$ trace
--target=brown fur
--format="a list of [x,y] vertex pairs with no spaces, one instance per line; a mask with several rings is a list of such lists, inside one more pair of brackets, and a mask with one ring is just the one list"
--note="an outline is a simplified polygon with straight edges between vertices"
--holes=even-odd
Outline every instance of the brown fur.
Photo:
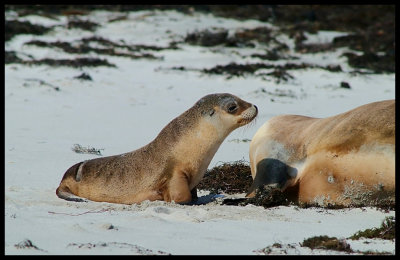
[[[296,115],[283,115],[272,118],[257,131],[250,145],[250,161],[253,179],[258,174],[268,174],[267,172],[257,173],[256,168],[258,162],[266,158],[279,159],[284,163],[297,169],[297,175],[288,180],[283,190],[294,187],[297,192],[295,200],[306,203],[331,204],[344,205],[367,204],[373,200],[391,197],[394,202],[395,178],[395,100],[388,100],[364,105],[338,115],[325,118],[314,118]],[[257,183],[253,186],[260,186],[264,183]],[[251,196],[255,195],[253,189]]]
[[[144,200],[157,200],[174,201],[178,203],[190,202],[192,198],[191,191],[200,181],[219,146],[228,134],[235,129],[251,121],[257,114],[256,107],[230,94],[214,94],[203,97],[195,105],[173,120],[166,126],[162,130],[154,140],[145,146],[129,153],[90,160],[76,164],[67,170],[56,192],[59,197],[68,200],[81,201],[81,197],[96,201],[101,201],[126,204],[139,203]],[[236,104],[237,108],[234,112],[227,111],[232,104]]]

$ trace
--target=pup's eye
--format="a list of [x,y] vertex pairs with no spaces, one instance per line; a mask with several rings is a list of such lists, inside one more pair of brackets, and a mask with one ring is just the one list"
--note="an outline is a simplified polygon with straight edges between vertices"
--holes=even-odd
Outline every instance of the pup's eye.
[[228,108],[228,112],[230,113],[234,113],[237,109],[238,108],[237,105],[233,104],[234,105],[230,105]]

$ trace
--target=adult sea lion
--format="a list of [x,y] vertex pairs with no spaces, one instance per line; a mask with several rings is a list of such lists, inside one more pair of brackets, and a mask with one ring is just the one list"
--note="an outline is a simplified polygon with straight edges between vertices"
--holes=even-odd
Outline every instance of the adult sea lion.
[[85,197],[90,200],[126,204],[140,203],[145,200],[155,200],[174,201],[178,203],[186,203],[192,200],[191,192],[202,178],[211,160],[224,139],[235,129],[252,121],[257,116],[257,107],[233,95],[225,93],[207,95],[199,100],[189,109],[166,125],[153,141],[141,148],[127,153],[84,161],[74,165],[66,171],[59,186],[56,191],[57,196],[66,200],[83,201]]
[[395,99],[367,104],[337,115],[325,118],[315,118],[298,115],[282,115],[271,118],[256,132],[250,144],[249,158],[253,182],[246,197],[253,197],[258,187],[267,185],[280,188],[289,199],[302,203],[316,204],[325,206],[329,205],[338,205],[342,206],[391,204],[395,202]]

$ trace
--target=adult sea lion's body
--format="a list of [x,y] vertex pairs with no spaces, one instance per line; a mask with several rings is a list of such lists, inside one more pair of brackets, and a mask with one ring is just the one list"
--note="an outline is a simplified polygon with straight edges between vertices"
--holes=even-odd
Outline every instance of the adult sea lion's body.
[[267,185],[277,186],[293,200],[299,202],[324,205],[332,204],[345,206],[356,205],[378,205],[382,200],[395,203],[395,100],[388,100],[364,105],[341,114],[325,118],[315,118],[296,115],[282,115],[271,118],[258,130],[251,141],[249,154],[251,170],[254,181],[248,193],[248,198],[254,196],[256,188]]
[[257,114],[257,108],[253,105],[242,100],[234,95],[224,93],[207,95],[198,101],[195,105],[173,120],[164,128],[154,140],[145,146],[134,151],[118,155],[94,159],[78,163],[67,170],[56,192],[59,197],[67,200],[80,201],[84,198],[94,201],[100,201],[125,204],[139,203],[145,200],[157,200],[174,201],[178,203],[190,202],[192,198],[191,191],[201,180],[211,160],[222,142],[231,131],[252,121]]

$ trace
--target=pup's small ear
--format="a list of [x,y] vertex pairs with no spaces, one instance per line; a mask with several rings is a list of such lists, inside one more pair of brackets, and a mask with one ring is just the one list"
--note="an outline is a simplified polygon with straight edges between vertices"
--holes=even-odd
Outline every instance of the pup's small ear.
[[209,112],[209,116],[213,116],[213,115],[215,112],[214,108],[213,110],[212,108]]
[[202,115],[206,115],[213,116],[213,115],[215,112],[215,111],[212,107],[211,109],[205,110],[201,112]]

